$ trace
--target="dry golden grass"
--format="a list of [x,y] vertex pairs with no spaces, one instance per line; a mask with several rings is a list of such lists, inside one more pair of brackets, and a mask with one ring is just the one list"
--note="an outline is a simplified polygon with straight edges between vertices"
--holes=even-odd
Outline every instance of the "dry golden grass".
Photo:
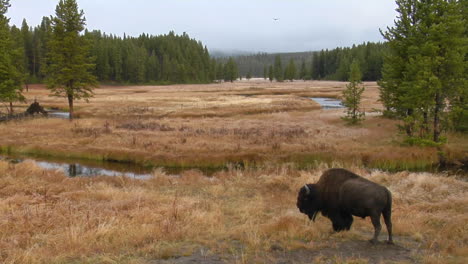
[[[363,106],[368,112],[367,120],[360,127],[348,127],[340,119],[344,110],[319,110],[319,106],[305,96],[319,96],[338,97],[345,86],[343,82],[296,82],[274,83],[258,81],[201,85],[112,87],[104,86],[95,90],[96,95],[88,104],[79,100],[76,104],[77,114],[82,117],[72,122],[55,119],[38,119],[0,124],[0,147],[10,146],[13,151],[46,155],[79,157],[83,158],[123,160],[158,165],[220,167],[227,162],[262,163],[266,161],[280,162],[291,161],[303,165],[309,165],[317,161],[329,162],[337,160],[374,167],[393,169],[400,168],[421,168],[437,162],[437,150],[433,148],[417,148],[401,147],[395,121],[384,119],[369,111],[380,108],[378,100],[378,88],[375,83],[365,83],[367,88],[363,98]],[[66,100],[48,96],[48,91],[42,86],[32,86],[26,96],[30,102],[35,98],[46,107],[67,108]],[[466,136],[461,136],[459,141],[465,144],[451,144],[448,157],[455,158],[466,155]]]
[[[246,165],[246,170],[230,170],[219,172],[210,178],[195,170],[185,172],[179,177],[167,175],[161,170],[156,170],[152,179],[144,181],[116,177],[66,178],[61,172],[40,170],[33,162],[14,165],[0,161],[0,263],[157,263],[164,259],[178,263],[173,257],[196,256],[201,263],[215,255],[230,263],[311,263],[360,263],[384,261],[442,263],[447,262],[464,263],[468,254],[467,183],[444,175],[402,172],[393,174],[366,170],[360,166],[388,168],[423,168],[428,164],[437,162],[437,149],[431,148],[403,147],[396,128],[397,122],[381,118],[370,110],[382,107],[378,102],[378,88],[375,83],[367,83],[362,105],[368,113],[366,121],[359,127],[348,127],[340,120],[343,110],[320,110],[318,105],[304,97],[315,96],[338,97],[346,83],[334,82],[315,82],[273,83],[257,81],[204,85],[149,86],[133,87],[100,87],[89,103],[77,102],[76,107],[79,118],[73,121],[42,118],[0,123],[0,146],[2,151],[77,158],[118,160],[157,165],[212,167],[222,166],[229,162]],[[376,248],[360,243],[371,236],[372,227],[368,220],[356,220],[351,232],[330,235],[330,222],[322,216],[313,224],[295,208],[296,193],[301,184],[316,181],[325,167],[350,166],[356,172],[388,187],[394,194],[394,223],[397,243],[406,250],[381,246]],[[48,91],[42,86],[33,86],[26,96],[31,103],[35,98],[45,107],[67,108],[66,99],[48,97]],[[444,151],[449,159],[467,156],[468,142],[466,135],[451,135]],[[315,168],[301,171],[297,168],[308,166]]]
[[[356,219],[351,231],[332,235],[330,221],[320,216],[314,224],[295,208],[297,190],[305,183],[316,181],[326,166],[314,170],[300,171],[286,167],[239,171],[233,169],[220,172],[209,178],[197,171],[188,171],[177,177],[167,175],[161,170],[156,170],[151,180],[135,180],[117,177],[67,178],[61,172],[44,170],[30,162],[13,165],[0,161],[0,263],[144,263],[176,257],[202,254],[199,260],[203,262],[203,257],[216,256],[229,263],[275,263],[280,256],[302,260],[288,263],[308,263],[312,261],[328,263],[368,263],[369,257],[365,252],[374,250],[368,243],[341,250],[340,244],[366,240],[371,237],[372,227],[369,219]],[[442,175],[403,172],[394,174],[353,168],[355,172],[386,186],[392,191],[394,200],[393,219],[396,244],[405,250],[396,251],[407,258],[392,255],[387,259],[378,258],[373,260],[404,262],[409,260],[430,263],[466,263],[468,255],[468,183]],[[383,245],[373,251],[384,254],[390,246]],[[355,249],[360,256],[339,256]],[[387,236],[384,230],[380,236],[381,241]],[[325,255],[334,248],[336,255]]]

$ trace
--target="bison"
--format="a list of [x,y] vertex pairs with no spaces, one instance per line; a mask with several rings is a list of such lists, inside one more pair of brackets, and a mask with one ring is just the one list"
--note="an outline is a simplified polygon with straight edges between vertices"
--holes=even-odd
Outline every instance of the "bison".
[[318,212],[331,220],[334,231],[337,232],[350,229],[353,222],[353,215],[364,218],[370,216],[375,231],[370,243],[376,243],[381,230],[380,217],[382,213],[388,232],[388,243],[392,244],[392,225],[391,220],[392,198],[390,191],[386,188],[378,184],[361,177],[347,170],[335,168],[325,171],[316,184],[307,184],[301,188],[298,194],[297,205],[301,213],[308,215],[309,219],[314,221]]

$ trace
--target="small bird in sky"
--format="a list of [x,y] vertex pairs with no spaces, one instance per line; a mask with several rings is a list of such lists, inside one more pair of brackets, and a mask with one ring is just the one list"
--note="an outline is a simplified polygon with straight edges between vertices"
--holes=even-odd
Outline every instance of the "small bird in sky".
[[273,18],[274,21],[279,21],[281,19],[277,18]]

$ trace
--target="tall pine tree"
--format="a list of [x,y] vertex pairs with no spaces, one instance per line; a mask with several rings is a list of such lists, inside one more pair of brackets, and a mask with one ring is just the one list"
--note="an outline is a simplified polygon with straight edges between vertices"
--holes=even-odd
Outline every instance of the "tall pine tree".
[[467,52],[466,17],[463,13],[463,1],[447,0],[433,0],[429,1],[415,0],[397,0],[398,11],[399,15],[394,27],[388,28],[386,32],[382,33],[390,48],[390,54],[385,59],[383,70],[383,78],[380,83],[381,89],[381,100],[386,108],[387,112],[403,120],[406,132],[410,137],[417,136],[423,138],[429,137],[436,142],[440,141],[441,132],[448,128],[443,124],[448,124],[447,119],[450,115],[451,105],[456,105],[460,97],[467,88],[466,79],[466,56]]
[[269,66],[268,77],[270,82],[272,82],[274,79],[274,70],[273,65],[271,65]]
[[281,58],[280,55],[276,55],[275,57],[274,70],[274,76],[275,78],[278,82],[282,82],[284,79],[284,75]]
[[296,67],[293,59],[291,59],[285,70],[284,77],[286,79],[292,81],[295,79],[296,73]]
[[48,44],[50,48],[48,55],[47,78],[47,84],[53,95],[58,96],[66,97],[68,100],[70,115],[70,120],[73,119],[73,115],[74,111],[73,106],[74,101],[82,98],[87,99],[93,95],[92,90],[97,84],[96,78],[92,73],[95,66],[90,56],[90,49],[88,40],[84,36],[80,34],[85,28],[85,19],[83,10],[79,11],[75,0],[60,0],[56,8],[56,16],[52,18],[52,38]]
[[305,60],[302,60],[302,62],[300,70],[299,76],[301,80],[307,80],[308,78],[307,73],[307,69],[306,65]]
[[9,7],[10,7],[9,0],[0,0],[0,101],[4,102],[9,104],[9,113],[13,114],[13,102],[25,100],[22,94],[22,76],[21,68],[23,65],[22,57],[21,55],[22,51],[17,48],[12,38],[8,24],[9,20],[5,15]]
[[224,80],[227,81],[234,82],[238,77],[238,70],[237,65],[232,57],[230,57],[224,68]]

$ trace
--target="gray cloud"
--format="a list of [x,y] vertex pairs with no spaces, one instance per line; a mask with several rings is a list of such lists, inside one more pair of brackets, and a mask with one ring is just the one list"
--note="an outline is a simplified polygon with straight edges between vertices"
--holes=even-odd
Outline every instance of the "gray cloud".
[[[87,20],[88,30],[98,29],[108,33],[120,35],[126,34],[136,36],[143,32],[155,35],[164,34],[171,30],[181,34],[185,31],[192,37],[201,41],[211,49],[277,52],[282,51],[303,51],[357,44],[367,41],[382,41],[378,30],[392,25],[396,14],[394,0],[360,0],[356,1],[342,0],[201,0],[168,0],[164,1],[132,0],[78,0],[79,7],[84,10]],[[39,24],[43,16],[53,15],[58,0],[16,0],[11,2],[12,6],[8,14],[12,23],[20,26],[24,17],[31,26]],[[277,22],[272,19],[281,18]]]

